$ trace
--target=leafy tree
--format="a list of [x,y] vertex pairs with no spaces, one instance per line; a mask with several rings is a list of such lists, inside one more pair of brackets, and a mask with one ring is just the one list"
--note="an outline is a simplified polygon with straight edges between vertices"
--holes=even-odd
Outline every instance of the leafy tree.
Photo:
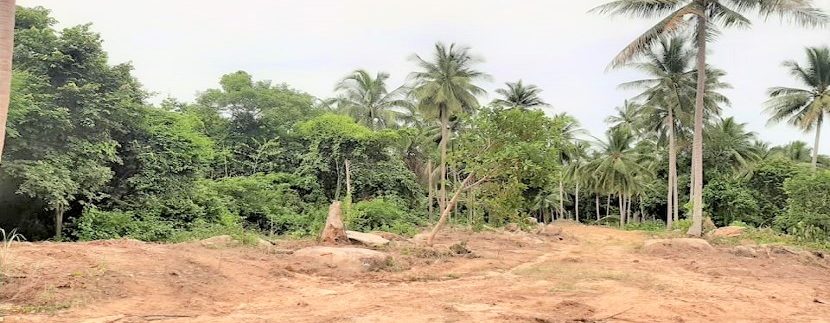
[[717,226],[725,226],[729,225],[735,221],[740,221],[755,226],[759,226],[764,224],[768,224],[759,214],[760,209],[756,200],[751,191],[742,183],[734,179],[724,178],[717,178],[708,182],[703,194],[707,202],[706,211],[710,214],[712,219]]
[[771,115],[770,122],[778,122],[784,120],[806,132],[815,129],[815,141],[813,149],[812,164],[814,170],[818,165],[818,158],[821,129],[825,116],[830,115],[830,48],[825,47],[821,48],[806,48],[808,61],[806,66],[802,66],[794,61],[786,61],[784,65],[792,75],[810,89],[804,89],[781,87],[774,87],[769,90],[770,99],[767,103],[767,110]]
[[728,117],[717,122],[707,127],[706,136],[706,142],[707,150],[705,154],[707,168],[711,170],[711,173],[719,173],[723,174],[733,172],[747,172],[755,160],[761,159],[752,144],[756,138],[756,134],[745,130],[746,124],[736,122],[733,117]]
[[616,15],[622,14],[645,18],[662,17],[660,21],[623,49],[612,62],[612,66],[618,66],[627,63],[637,56],[647,51],[662,37],[676,34],[693,25],[697,49],[696,58],[697,82],[695,99],[693,152],[692,157],[693,181],[692,216],[693,224],[688,231],[690,235],[698,236],[702,235],[703,147],[704,114],[707,79],[706,61],[707,44],[717,33],[718,24],[724,27],[745,27],[751,25],[750,20],[738,12],[755,10],[765,17],[774,14],[789,18],[801,24],[810,26],[825,25],[829,18],[820,10],[812,7],[810,2],[799,0],[762,1],[756,0],[669,0],[663,1],[615,0],[594,9],[594,11]]
[[830,192],[830,171],[825,170],[811,173],[803,173],[787,180],[784,184],[784,188],[788,195],[786,213],[775,219],[776,223],[786,231],[804,240],[810,241],[827,242],[830,238],[830,204],[827,197]]

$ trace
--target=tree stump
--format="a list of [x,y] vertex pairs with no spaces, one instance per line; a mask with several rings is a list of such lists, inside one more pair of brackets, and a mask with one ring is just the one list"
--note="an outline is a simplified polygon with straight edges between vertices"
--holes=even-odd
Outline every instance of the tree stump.
[[326,222],[323,230],[320,236],[320,242],[324,244],[335,245],[347,245],[351,243],[346,233],[345,226],[342,220],[341,202],[335,200],[330,206]]

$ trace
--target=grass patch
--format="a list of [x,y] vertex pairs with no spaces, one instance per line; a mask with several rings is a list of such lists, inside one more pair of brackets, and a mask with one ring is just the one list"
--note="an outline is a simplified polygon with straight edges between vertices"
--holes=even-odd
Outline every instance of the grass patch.
[[239,226],[207,225],[198,226],[186,231],[179,231],[173,234],[167,242],[177,243],[201,240],[217,236],[228,235],[232,237],[246,246],[256,246],[258,241],[264,236],[257,231],[244,229],[243,227]]
[[813,250],[830,251],[830,243],[814,242],[801,240],[793,236],[784,234],[769,228],[750,228],[745,229],[744,233],[736,237],[721,237],[709,239],[712,243],[717,245],[732,246],[744,245],[748,241],[760,245],[770,245],[793,246]]

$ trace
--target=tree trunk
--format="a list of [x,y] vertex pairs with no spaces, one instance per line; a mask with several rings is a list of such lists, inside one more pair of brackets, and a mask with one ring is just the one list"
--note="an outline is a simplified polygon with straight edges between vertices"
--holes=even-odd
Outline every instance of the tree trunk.
[[707,20],[706,13],[697,17],[697,43],[698,47],[697,58],[697,71],[698,75],[697,84],[695,106],[695,122],[694,127],[692,173],[693,177],[692,218],[692,224],[687,233],[688,235],[699,237],[702,233],[702,206],[703,202],[702,198],[703,184],[703,128],[704,98],[706,87],[706,53],[707,31]]
[[6,125],[11,92],[12,62],[14,42],[15,13],[16,7],[15,0],[0,0],[0,162],[2,159],[2,155],[5,142]]
[[575,185],[575,219],[578,223],[580,221],[579,218],[579,182],[576,182]]
[[55,210],[55,240],[58,241],[62,240],[63,221],[64,207],[62,206],[58,206]]
[[817,168],[817,164],[819,152],[820,134],[821,134],[822,120],[820,117],[817,121],[815,139],[813,152],[812,159],[812,166],[815,171]]
[[340,163],[336,160],[335,159],[336,169],[336,188],[334,198],[334,200],[340,200],[341,180],[341,170]]
[[434,198],[434,185],[432,173],[433,173],[432,160],[428,160],[427,166],[428,180],[427,178],[428,184],[428,212],[430,221],[431,221],[434,213],[434,204],[433,206]]
[[674,190],[676,171],[676,146],[674,132],[674,122],[673,109],[669,107],[668,120],[668,129],[669,151],[669,171],[667,183],[667,228],[670,229],[673,227],[673,214],[676,206],[676,202],[673,196]]
[[[680,220],[679,219],[679,192],[678,177],[677,172],[675,167],[673,188],[674,206],[673,219],[675,223]],[[675,161],[675,165],[676,167],[676,163]]]
[[609,193],[608,197],[607,195],[606,208],[606,217],[610,217],[610,208],[611,194]]
[[449,134],[448,129],[449,123],[448,108],[443,103],[440,108],[441,130],[441,139],[439,144],[440,154],[440,164],[441,173],[439,193],[439,208],[443,211],[446,207],[447,200],[446,191],[447,165],[447,147]]
[[564,209],[564,184],[562,179],[560,179],[559,182],[559,218],[561,219],[565,218]]
[[631,213],[631,207],[632,201],[633,199],[631,195],[629,195],[626,200],[627,205],[626,210],[626,215],[635,222],[638,222],[636,216],[632,216]]
[[346,159],[347,160],[344,160],[345,171],[346,187],[346,199],[348,199],[348,202],[351,203],[352,193],[351,181],[350,172],[350,167],[351,165],[350,160]]
[[598,192],[595,196],[596,218],[597,221],[599,221],[601,217],[600,214],[600,206],[599,195]]
[[455,204],[458,200],[465,188],[472,179],[474,174],[470,173],[467,177],[457,189],[452,198],[444,208],[442,212],[438,222],[433,229],[430,234],[427,240],[427,245],[432,246],[436,235],[445,224]]
[[619,195],[618,203],[620,208],[619,213],[620,211],[620,217],[619,224],[621,228],[624,227],[625,223],[625,216],[626,218],[625,211],[625,200],[624,196],[621,192]]

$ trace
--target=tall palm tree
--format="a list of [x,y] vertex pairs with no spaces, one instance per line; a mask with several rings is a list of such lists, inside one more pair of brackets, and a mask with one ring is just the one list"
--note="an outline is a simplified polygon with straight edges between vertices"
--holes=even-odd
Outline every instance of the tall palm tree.
[[[662,37],[657,47],[643,54],[642,58],[625,65],[647,74],[648,78],[620,84],[620,87],[625,89],[632,88],[644,90],[636,99],[645,101],[643,108],[639,113],[642,117],[641,126],[648,131],[654,131],[668,143],[669,168],[667,191],[667,227],[672,228],[673,222],[679,220],[679,205],[677,181],[677,137],[691,128],[693,117],[693,103],[696,91],[696,72],[694,62],[695,54],[693,49],[688,46],[688,41],[683,37]],[[711,69],[708,73],[705,102],[706,119],[719,114],[721,104],[729,104],[728,99],[716,90],[730,88],[727,83],[720,82],[720,76],[726,74],[722,71]]]
[[571,146],[571,150],[568,165],[566,169],[565,177],[574,184],[575,219],[579,223],[580,209],[579,203],[580,193],[580,188],[585,182],[585,166],[588,162],[589,155],[588,157],[589,143],[577,139]]
[[605,121],[613,128],[619,128],[621,127],[627,130],[635,133],[640,130],[639,124],[641,116],[641,108],[642,106],[632,101],[625,100],[623,105],[615,108],[616,114],[608,117]]
[[517,108],[525,110],[533,108],[550,106],[538,95],[543,91],[534,84],[524,85],[522,79],[514,83],[508,82],[504,84],[508,87],[495,90],[495,92],[501,96],[501,98],[494,100],[492,104],[503,106],[509,108]]
[[419,109],[427,116],[440,120],[441,128],[441,140],[439,144],[441,177],[440,182],[440,204],[442,208],[446,205],[447,148],[449,137],[450,117],[460,112],[472,110],[479,106],[476,96],[484,94],[485,90],[476,85],[477,81],[488,79],[488,75],[474,69],[474,66],[481,61],[471,54],[469,48],[455,45],[446,46],[442,43],[436,43],[434,47],[435,51],[431,60],[426,60],[416,54],[413,58],[420,70],[412,73],[409,77],[415,82],[412,93],[418,100]]
[[372,129],[380,129],[396,125],[396,117],[399,113],[394,108],[402,108],[412,104],[405,99],[404,87],[388,92],[386,82],[390,75],[382,72],[377,73],[375,77],[365,70],[360,69],[354,71],[337,83],[335,90],[340,92],[338,104],[360,123]]
[[806,26],[815,26],[827,24],[828,16],[820,10],[813,7],[810,0],[622,0],[615,0],[592,10],[596,12],[617,15],[627,15],[646,18],[662,17],[661,20],[627,46],[612,60],[611,67],[617,67],[648,51],[661,37],[677,34],[693,27],[696,46],[697,83],[695,101],[694,134],[692,160],[692,184],[693,223],[687,234],[699,237],[702,233],[703,150],[704,98],[707,81],[706,58],[708,41],[718,32],[718,26],[729,27],[748,27],[751,21],[739,12],[755,11],[766,17],[774,14],[784,17]]
[[596,182],[596,187],[605,192],[618,194],[620,206],[620,226],[625,225],[626,210],[629,206],[630,198],[642,184],[639,181],[641,175],[648,173],[648,169],[641,163],[641,156],[635,148],[636,138],[631,132],[623,128],[611,128],[607,134],[607,140],[598,142],[600,153],[599,157],[586,166],[593,174],[593,178]]
[[807,132],[815,129],[815,139],[811,163],[814,169],[817,167],[821,129],[824,119],[830,112],[830,47],[806,48],[807,58],[807,66],[802,66],[794,61],[788,61],[784,63],[792,75],[810,89],[804,89],[781,87],[774,87],[769,90],[770,99],[767,103],[767,111],[772,114],[770,122],[778,122],[783,120]]
[[706,155],[706,160],[718,163],[712,167],[715,168],[727,167],[734,172],[743,172],[748,171],[753,162],[761,159],[753,143],[757,140],[756,133],[745,130],[746,123],[737,123],[733,117],[728,117],[707,126],[705,140],[707,148]]
[[14,0],[0,0],[0,160],[2,160],[2,154],[5,142],[6,123],[7,119],[11,93],[12,63],[16,4]]

